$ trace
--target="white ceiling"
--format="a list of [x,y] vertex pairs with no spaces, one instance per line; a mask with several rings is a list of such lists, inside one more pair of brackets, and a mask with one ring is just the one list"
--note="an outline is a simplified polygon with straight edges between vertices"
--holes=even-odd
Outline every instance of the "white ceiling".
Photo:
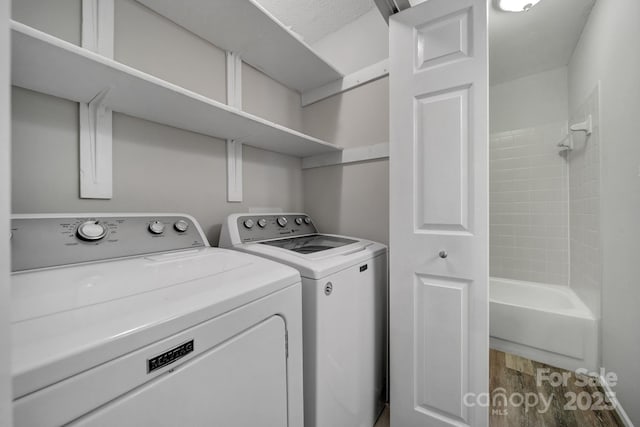
[[491,84],[500,83],[540,72],[567,65],[584,27],[595,0],[541,0],[540,3],[527,12],[521,13],[501,12],[491,4],[489,16],[489,36],[490,80]]
[[374,7],[373,0],[255,0],[277,18],[281,22],[303,37],[304,41],[311,44],[350,23],[366,13]]

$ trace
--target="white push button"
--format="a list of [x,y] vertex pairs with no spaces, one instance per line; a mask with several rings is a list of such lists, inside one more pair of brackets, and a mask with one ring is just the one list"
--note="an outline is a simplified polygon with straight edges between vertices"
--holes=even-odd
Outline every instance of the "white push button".
[[188,228],[189,224],[184,220],[179,220],[175,222],[174,226],[175,230],[181,233],[186,232]]

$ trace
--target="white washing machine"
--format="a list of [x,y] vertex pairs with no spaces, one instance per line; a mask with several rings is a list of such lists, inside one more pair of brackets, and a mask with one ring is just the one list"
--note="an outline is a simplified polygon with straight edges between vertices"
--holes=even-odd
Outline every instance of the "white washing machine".
[[298,269],[302,277],[303,315],[305,427],[372,427],[384,405],[386,391],[387,250],[384,245],[367,240],[335,235],[319,234],[310,218],[304,214],[236,214],[228,217],[222,229],[220,245],[278,261]]
[[15,426],[69,425],[78,426],[303,426],[301,289],[299,272],[289,267],[247,254],[210,247],[196,220],[186,215],[78,215],[15,216],[12,221],[12,327],[12,362]]

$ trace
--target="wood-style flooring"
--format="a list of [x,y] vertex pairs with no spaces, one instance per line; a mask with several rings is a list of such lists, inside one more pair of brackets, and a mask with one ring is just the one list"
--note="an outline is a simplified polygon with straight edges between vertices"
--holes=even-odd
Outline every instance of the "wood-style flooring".
[[[496,427],[623,427],[624,425],[609,402],[604,399],[604,391],[587,377],[568,371],[507,353],[490,350],[490,393],[495,399],[490,410],[490,426]],[[508,399],[505,406],[504,399],[496,399],[496,395],[502,392],[501,387],[508,398],[514,393],[529,397],[531,405],[519,405],[519,398]],[[536,395],[539,403],[534,406],[535,400]],[[550,404],[542,403],[542,399]]]
[[[490,394],[494,397],[503,391],[507,398],[517,393],[523,396],[529,396],[530,408],[519,404],[519,398],[512,398],[504,403],[504,399],[495,398],[490,410],[490,427],[624,427],[615,410],[601,409],[592,409],[593,404],[597,404],[600,396],[604,396],[604,392],[600,387],[586,383],[588,379],[582,376],[577,377],[575,373],[503,352],[490,350]],[[548,380],[537,381],[537,369],[549,369],[544,373],[556,381],[564,375],[566,381],[559,380],[560,384],[554,387]],[[374,427],[390,427],[390,414],[388,406]],[[605,408],[610,407],[610,403],[602,402],[601,406]],[[538,404],[534,405],[533,393],[537,396]],[[546,410],[542,400],[550,402]],[[574,401],[572,396],[580,397]]]
[[390,417],[389,406],[387,405],[374,426],[375,427],[390,427]]

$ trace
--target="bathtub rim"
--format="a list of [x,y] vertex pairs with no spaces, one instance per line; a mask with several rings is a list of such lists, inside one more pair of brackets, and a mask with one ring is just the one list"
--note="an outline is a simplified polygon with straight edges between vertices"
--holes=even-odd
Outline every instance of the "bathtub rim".
[[[489,302],[499,304],[526,309],[555,314],[560,316],[575,317],[583,319],[597,321],[598,319],[584,302],[580,298],[573,289],[566,285],[549,284],[537,282],[525,281],[515,279],[505,278],[494,276],[489,276]],[[500,281],[514,284],[516,286],[524,286],[540,288],[550,291],[559,292],[565,294],[575,306],[573,308],[560,310],[554,309],[547,309],[539,305],[527,304],[525,300],[521,304],[502,301],[498,299],[494,299],[491,294],[491,285],[495,281]]]

